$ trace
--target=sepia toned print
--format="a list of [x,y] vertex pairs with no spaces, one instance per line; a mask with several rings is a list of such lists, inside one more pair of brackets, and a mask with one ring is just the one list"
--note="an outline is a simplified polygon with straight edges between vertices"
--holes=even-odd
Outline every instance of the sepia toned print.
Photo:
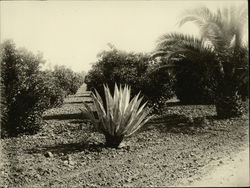
[[188,1],[181,0],[149,1],[0,1],[0,19],[1,95],[0,187],[215,187],[231,186],[236,187],[249,186],[249,96],[248,2],[244,0],[231,0],[209,1],[198,0]]

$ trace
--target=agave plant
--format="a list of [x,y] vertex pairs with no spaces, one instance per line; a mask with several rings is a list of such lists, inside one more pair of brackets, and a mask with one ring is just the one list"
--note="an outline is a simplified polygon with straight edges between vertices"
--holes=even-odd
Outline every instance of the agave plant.
[[124,138],[132,135],[139,129],[147,122],[149,121],[152,116],[149,116],[149,109],[147,110],[145,109],[146,103],[141,104],[143,97],[139,98],[140,92],[132,99],[130,99],[130,95],[131,91],[130,87],[126,85],[123,89],[120,85],[119,89],[115,83],[114,95],[112,96],[110,91],[108,87],[104,85],[104,91],[105,95],[106,105],[104,103],[98,92],[95,89],[95,94],[92,92],[92,96],[97,113],[97,120],[91,108],[84,102],[85,109],[84,110],[85,113],[91,121],[97,131],[104,134],[106,139],[106,145],[109,147],[118,147]]

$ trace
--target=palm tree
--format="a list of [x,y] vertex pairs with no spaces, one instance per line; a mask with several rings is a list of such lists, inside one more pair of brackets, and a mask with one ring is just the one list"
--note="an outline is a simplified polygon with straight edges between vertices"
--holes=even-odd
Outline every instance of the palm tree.
[[242,6],[238,8],[234,7],[219,9],[214,13],[205,7],[198,8],[191,10],[185,11],[182,18],[179,22],[180,26],[188,22],[192,22],[197,25],[200,29],[201,38],[179,34],[170,34],[162,36],[159,41],[156,52],[153,56],[167,56],[168,61],[171,64],[176,62],[173,59],[184,57],[194,60],[198,58],[202,61],[208,57],[212,60],[214,71],[218,77],[218,85],[216,95],[216,108],[218,117],[225,118],[239,116],[242,114],[242,108],[241,99],[238,93],[241,81],[246,80],[247,75],[248,49],[243,41],[243,36],[245,27],[247,20],[247,8]]
[[174,75],[176,79],[175,86],[175,93],[182,103],[189,104],[210,104],[214,102],[214,96],[216,84],[214,76],[211,73],[215,67],[213,61],[214,63],[215,56],[212,48],[202,39],[195,37],[178,33],[170,33],[162,36],[159,40],[158,44],[157,49],[153,56],[161,56],[161,64],[168,63],[163,66],[158,66],[161,68],[166,68],[168,69],[173,68]]

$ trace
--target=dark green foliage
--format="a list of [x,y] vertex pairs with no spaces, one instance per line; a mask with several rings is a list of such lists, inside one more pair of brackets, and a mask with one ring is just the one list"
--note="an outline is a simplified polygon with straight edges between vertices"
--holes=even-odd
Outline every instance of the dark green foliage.
[[242,84],[242,85],[239,89],[239,94],[244,102],[245,101],[249,98],[249,80],[250,79],[246,80],[246,82]]
[[19,90],[17,95],[15,96],[14,100],[9,107],[9,112],[8,110],[9,115],[8,124],[10,133],[15,133],[11,136],[15,136],[16,132],[19,134],[33,134],[37,132],[41,126],[42,114],[46,109],[62,104],[63,100],[63,91],[56,87],[53,81],[49,79],[46,74],[39,73],[39,74],[26,78],[26,82],[22,85],[19,86]]
[[242,5],[240,6],[233,6],[219,9],[214,13],[206,7],[202,7],[188,11],[180,21],[180,25],[189,22],[193,22],[199,27],[203,40],[207,42],[202,45],[203,47],[210,46],[210,51],[215,54],[216,70],[218,84],[216,90],[216,107],[218,118],[224,118],[237,117],[243,115],[243,110],[242,99],[246,98],[248,88],[247,86],[249,78],[248,71],[248,49],[243,38],[247,24],[248,12],[246,6]]
[[46,106],[44,107],[48,108],[46,109],[54,107],[61,106],[65,97],[66,93],[61,87],[56,84],[57,78],[53,76],[52,72],[50,71],[44,71],[39,73],[41,74],[35,79],[40,79],[39,82],[43,83],[42,94],[44,99],[46,99]]
[[[213,102],[212,98],[215,98],[217,111],[219,117],[225,115],[220,115],[225,108],[225,112],[230,117],[238,116],[242,113],[240,100],[246,100],[248,93],[248,48],[245,44],[244,38],[245,30],[247,23],[247,8],[243,5],[238,7],[234,6],[219,9],[215,12],[210,11],[207,7],[201,7],[190,10],[187,10],[179,22],[180,26],[188,22],[192,22],[199,27],[201,36],[197,37],[176,33],[163,35],[159,41],[154,57],[165,57],[172,66],[178,64],[174,67],[179,69],[179,78],[177,77],[177,84],[176,93],[179,98],[186,103],[202,102],[206,101]],[[191,68],[182,66],[178,63],[172,63],[176,60],[185,59],[195,63],[197,67],[190,66]],[[200,70],[199,62],[203,64],[210,68],[206,71]],[[199,87],[195,87],[196,82]],[[193,88],[187,92],[189,88]],[[230,102],[234,105],[229,105]]]
[[52,74],[56,78],[55,82],[56,81],[57,86],[64,90],[66,95],[71,95],[76,93],[79,88],[84,82],[84,75],[82,74],[73,72],[71,69],[67,68],[64,66],[55,66],[55,68]]
[[220,74],[218,87],[216,93],[216,108],[217,114],[219,118],[223,118],[238,117],[242,115],[245,109],[242,100],[248,96],[248,85],[249,81],[248,64],[248,50],[245,48],[240,48],[236,50],[230,50],[224,51],[218,54],[218,60],[222,65],[224,70],[224,74]]
[[199,62],[191,61],[187,59],[183,59],[179,62],[180,68],[176,70],[176,74],[175,76],[176,80],[175,87],[175,92],[178,99],[184,104],[214,104],[216,88],[218,84],[217,81],[215,74],[213,72],[213,63],[211,62],[206,62],[206,59],[201,60],[201,62]]
[[[2,126],[6,125],[7,117],[8,119],[7,112],[7,108],[6,99],[4,95],[5,91],[5,88],[2,82],[2,78],[1,76],[0,89],[0,93],[1,91],[0,98],[0,111],[1,109],[0,118],[0,127],[4,127]],[[1,137],[2,135],[6,135],[6,133],[4,129],[1,129],[0,132]]]
[[51,73],[40,71],[40,65],[44,62],[41,56],[36,56],[24,49],[16,49],[15,44],[11,41],[7,41],[1,44],[1,108],[3,105],[4,115],[5,119],[1,117],[1,136],[16,136],[20,134],[35,134],[41,127],[42,123],[42,113],[47,109],[62,104],[63,100],[62,90],[58,87],[56,85]]
[[87,85],[87,89],[90,90],[95,87],[98,91],[98,92],[102,90],[104,82],[105,84],[106,82],[112,92],[114,89],[114,83],[121,84],[127,84],[133,86],[132,91],[137,93],[137,89],[136,87],[140,85],[140,80],[146,71],[149,64],[148,59],[150,58],[146,55],[142,54],[138,54],[128,53],[120,51],[114,49],[110,51],[105,51],[99,54],[99,61],[94,64],[86,77],[85,82]]
[[149,101],[148,104],[153,109],[153,113],[162,113],[163,108],[166,103],[166,101],[174,96],[174,92],[173,88],[175,81],[175,79],[169,70],[163,68],[159,69],[158,65],[153,65],[149,66],[142,80],[142,86],[141,88],[142,92],[147,100]]
[[242,102],[242,100],[240,96],[236,94],[230,96],[226,95],[223,95],[223,93],[220,93],[220,95],[217,95],[216,102],[216,110],[218,118],[226,118],[239,117],[243,114],[245,109],[244,108]]
[[138,90],[141,86],[141,80],[147,69],[149,65],[148,56],[143,54],[138,54],[128,53],[114,49],[102,52],[99,56],[99,60],[93,65],[91,69],[86,76],[85,81],[87,85],[87,90],[91,90],[95,87],[102,97],[104,92],[103,89],[103,84],[107,84],[112,92],[114,88],[115,83],[124,85],[125,84],[130,85],[132,90],[132,94],[138,93]]
[[153,57],[161,57],[160,61],[157,62],[162,64],[161,66],[169,69],[172,68],[176,80],[175,87],[175,92],[178,99],[184,104],[209,104],[214,103],[215,97],[215,89],[217,85],[217,81],[216,74],[213,72],[216,68],[215,59],[215,55],[212,50],[206,45],[204,40],[191,36],[175,33],[171,33],[162,36],[159,41],[158,45]]
[[172,85],[172,81],[166,74],[165,70],[156,71],[154,66],[150,60],[150,56],[146,54],[137,53],[139,54],[123,52],[116,49],[111,50],[102,52],[99,56],[99,60],[93,65],[91,69],[86,76],[85,81],[88,90],[93,90],[94,88],[99,92],[102,97],[104,97],[103,84],[107,84],[113,92],[115,83],[125,85],[123,84],[128,84],[131,88],[132,95],[141,91],[141,93],[144,97],[144,99],[149,101],[150,106],[156,106],[155,110],[160,109],[161,105],[166,102],[165,101],[173,96]]

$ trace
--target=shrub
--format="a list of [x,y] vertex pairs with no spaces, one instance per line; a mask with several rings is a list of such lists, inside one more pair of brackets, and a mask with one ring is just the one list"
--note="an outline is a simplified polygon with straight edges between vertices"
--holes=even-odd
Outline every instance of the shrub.
[[104,134],[106,139],[106,145],[109,147],[118,147],[124,137],[128,137],[135,133],[138,129],[144,125],[144,124],[152,117],[148,116],[149,111],[145,110],[146,102],[141,106],[142,98],[139,99],[139,93],[130,101],[131,90],[126,84],[124,88],[120,87],[119,90],[116,84],[115,86],[113,98],[108,87],[104,86],[105,97],[106,101],[106,107],[105,109],[103,101],[97,90],[93,96],[94,105],[97,111],[98,119],[96,119],[90,107],[85,103],[85,111],[95,127],[96,130]]
[[101,96],[104,96],[103,84],[107,84],[112,91],[113,91],[115,83],[122,84],[127,84],[132,86],[132,93],[137,93],[138,88],[136,87],[140,85],[140,79],[147,69],[149,62],[148,63],[149,56],[144,54],[140,54],[128,53],[114,49],[108,51],[104,51],[98,55],[99,59],[92,67],[92,68],[87,75],[85,81],[88,90],[92,90],[94,88],[99,92]]
[[156,114],[162,113],[163,108],[166,104],[167,100],[173,97],[174,95],[174,88],[175,79],[167,69],[159,68],[159,66],[154,65],[150,65],[147,70],[141,81],[142,85],[141,89],[145,97],[145,99],[149,101],[149,106],[152,107],[153,113],[158,113]]
[[67,68],[64,66],[55,66],[53,73],[52,73],[56,80],[55,80],[58,87],[62,88],[64,90],[66,95],[71,95],[76,93],[79,88],[84,82],[84,78],[82,74],[73,72],[71,69]]
[[[55,107],[60,106],[63,104],[64,97],[66,96],[66,92],[59,86],[56,84],[57,78],[54,77],[51,71],[42,71],[39,76],[40,76],[40,82],[43,86],[43,91],[42,93],[46,102],[47,102],[46,109]],[[39,77],[38,78],[39,80]]]
[[131,92],[133,96],[140,91],[145,96],[145,102],[147,99],[152,106],[156,106],[165,102],[165,101],[173,96],[172,87],[172,80],[163,72],[166,70],[153,71],[155,68],[150,60],[150,56],[146,54],[138,53],[137,54],[124,52],[116,49],[111,50],[102,52],[99,56],[99,60],[93,65],[91,70],[88,73],[85,78],[85,82],[87,85],[87,90],[92,90],[92,92],[94,88],[99,92],[101,97],[105,97],[104,96],[103,84],[107,84],[109,88],[113,91],[115,83],[120,84],[126,84],[131,86]]
[[2,77],[1,76],[0,89],[0,93],[1,91],[0,98],[0,111],[1,109],[0,118],[0,125],[1,129],[0,132],[1,130],[0,135],[1,137],[5,135],[6,135],[6,130],[2,129],[2,127],[6,124],[7,118],[7,107],[6,100],[4,95],[5,91],[5,88],[2,81]]
[[1,85],[3,89],[1,92],[1,107],[4,106],[5,116],[5,121],[3,121],[1,116],[1,136],[16,136],[20,134],[34,134],[41,128],[42,114],[46,109],[62,104],[63,101],[62,90],[55,85],[55,80],[52,79],[52,75],[47,72],[40,71],[40,65],[45,63],[40,54],[36,56],[24,49],[16,49],[15,44],[11,41],[6,41],[1,46]]

